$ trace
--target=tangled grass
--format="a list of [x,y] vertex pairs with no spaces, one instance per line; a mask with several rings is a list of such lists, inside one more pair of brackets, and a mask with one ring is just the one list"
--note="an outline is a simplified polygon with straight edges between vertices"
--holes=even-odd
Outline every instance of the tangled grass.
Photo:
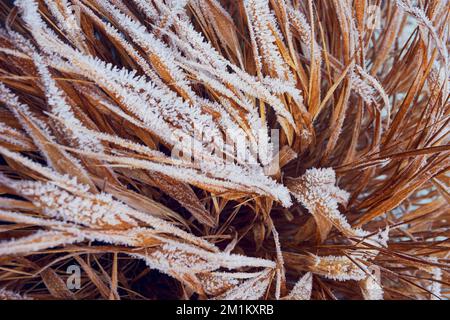
[[[0,299],[445,299],[449,297],[450,210],[449,179],[449,2],[444,0],[415,1],[341,0],[129,0],[2,0],[0,10]],[[80,266],[80,289],[70,290],[66,284],[72,279],[68,267]],[[175,158],[172,153],[181,140],[182,152]],[[235,152],[242,136],[247,143]],[[274,140],[271,129],[280,134]]]

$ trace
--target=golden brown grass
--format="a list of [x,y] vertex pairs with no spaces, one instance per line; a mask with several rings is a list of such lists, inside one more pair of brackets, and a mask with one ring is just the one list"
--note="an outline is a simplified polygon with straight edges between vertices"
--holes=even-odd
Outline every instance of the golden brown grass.
[[[180,1],[158,0],[16,0],[0,2],[0,268],[0,299],[260,299],[444,299],[450,296],[449,237],[450,233],[449,186],[449,2],[444,0],[415,1],[341,0],[192,0]],[[190,162],[192,149],[183,150],[183,158],[170,157],[176,139],[196,137],[198,126],[205,132],[196,150],[201,156],[201,162]],[[234,141],[229,132],[243,135],[251,146],[244,150],[257,164],[233,155],[225,168],[219,167]],[[257,148],[272,129],[279,129],[279,168],[274,165],[277,158]],[[81,289],[69,291],[67,267],[74,265],[81,267]],[[373,8],[380,6],[379,25],[374,25]]]

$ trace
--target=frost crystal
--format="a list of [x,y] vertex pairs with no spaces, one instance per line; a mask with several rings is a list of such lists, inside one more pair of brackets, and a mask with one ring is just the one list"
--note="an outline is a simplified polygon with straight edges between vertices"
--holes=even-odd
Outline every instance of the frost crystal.
[[282,299],[291,300],[310,300],[311,296],[312,286],[312,282],[313,278],[311,273],[309,272],[308,272],[301,278],[298,281],[288,295]]
[[270,282],[271,278],[271,270],[262,271],[261,274],[253,279],[247,280],[240,285],[234,288],[229,290],[222,295],[217,298],[223,300],[256,300],[261,298],[265,293]]
[[352,237],[364,237],[369,233],[361,229],[356,229],[352,228],[343,215],[338,211],[338,203],[346,203],[348,199],[349,195],[346,191],[341,189],[336,186],[336,178],[334,170],[330,168],[321,168],[319,169],[313,168],[307,170],[305,174],[299,178],[289,180],[289,186],[291,191],[297,200],[317,219],[325,218],[340,231],[346,235]]
[[380,283],[380,280],[375,278],[373,275],[368,275],[367,278],[361,281],[361,287],[363,295],[366,300],[383,300],[384,292],[384,291]]
[[28,297],[3,288],[0,288],[0,300],[30,300],[32,299]]
[[345,256],[315,256],[315,263],[313,267],[314,272],[332,280],[346,281],[347,280],[363,280],[366,276],[366,272],[360,266],[355,263],[349,258]]

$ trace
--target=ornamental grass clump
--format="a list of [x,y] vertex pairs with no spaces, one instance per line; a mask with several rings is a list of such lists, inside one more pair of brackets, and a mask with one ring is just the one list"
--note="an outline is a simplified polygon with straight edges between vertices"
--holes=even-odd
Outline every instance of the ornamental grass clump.
[[279,299],[288,300],[359,299],[446,299],[450,298],[449,121],[449,59],[450,5],[448,1],[299,0],[2,0],[0,10],[0,299]]

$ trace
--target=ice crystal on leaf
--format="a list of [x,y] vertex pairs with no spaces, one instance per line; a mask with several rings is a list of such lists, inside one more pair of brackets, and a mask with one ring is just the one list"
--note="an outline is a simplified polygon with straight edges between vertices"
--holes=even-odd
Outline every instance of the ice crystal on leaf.
[[312,286],[312,282],[313,278],[311,273],[306,273],[303,277],[299,279],[288,295],[282,299],[289,300],[310,300],[311,296]]
[[46,183],[26,181],[15,181],[6,179],[0,175],[0,182],[5,185],[12,188],[17,191],[23,196],[30,199],[35,206],[43,209],[44,213],[50,216],[77,223],[81,223],[93,227],[103,228],[107,226],[113,228],[123,224],[130,226],[136,225],[135,221],[124,214],[121,214],[118,207],[113,205],[113,200],[111,196],[106,194],[99,194],[92,196],[87,195],[88,188],[81,186],[75,190],[73,194],[52,183]]
[[251,39],[258,51],[254,56],[261,57],[257,60],[262,64],[257,67],[268,69],[268,74],[273,73],[273,75],[281,79],[288,79],[293,76],[288,71],[286,63],[282,60],[280,52],[276,45],[276,37],[281,35],[277,29],[274,16],[270,11],[268,0],[245,0],[244,4],[249,24]]
[[4,241],[0,242],[0,255],[20,254],[24,253],[33,252],[50,248],[65,244],[69,244],[74,243],[78,241],[82,241],[84,239],[82,237],[68,233],[57,231],[39,231],[31,235],[17,239],[8,241]]
[[262,272],[257,276],[252,279],[247,280],[241,284],[229,290],[223,294],[219,296],[218,295],[218,299],[227,300],[253,300],[260,299],[265,293],[270,282],[271,278],[270,276],[271,270],[267,270]]
[[353,280],[360,280],[364,279],[366,275],[365,271],[359,265],[354,262],[349,258],[345,256],[320,256],[322,257],[315,256],[314,258],[315,262],[313,266],[314,273],[316,273],[330,279],[342,281]]
[[383,300],[384,292],[382,287],[380,283],[379,284],[379,279],[374,278],[374,276],[370,275],[367,278],[361,281],[362,283],[361,288],[362,286],[362,291],[363,295],[366,300]]
[[2,288],[0,288],[0,300],[30,300],[31,298],[9,290]]
[[[338,203],[346,203],[350,194],[336,186],[336,178],[334,170],[330,168],[323,168],[319,169],[313,168],[307,170],[305,174],[299,178],[290,180],[290,189],[298,201],[304,205],[313,216],[319,224],[323,224],[321,220],[326,220],[330,224],[334,226],[340,231],[346,235],[352,237],[363,237],[369,234],[361,229],[356,229],[352,228],[344,216],[339,212]],[[330,230],[329,226],[320,231],[322,232],[321,236],[324,240]]]

